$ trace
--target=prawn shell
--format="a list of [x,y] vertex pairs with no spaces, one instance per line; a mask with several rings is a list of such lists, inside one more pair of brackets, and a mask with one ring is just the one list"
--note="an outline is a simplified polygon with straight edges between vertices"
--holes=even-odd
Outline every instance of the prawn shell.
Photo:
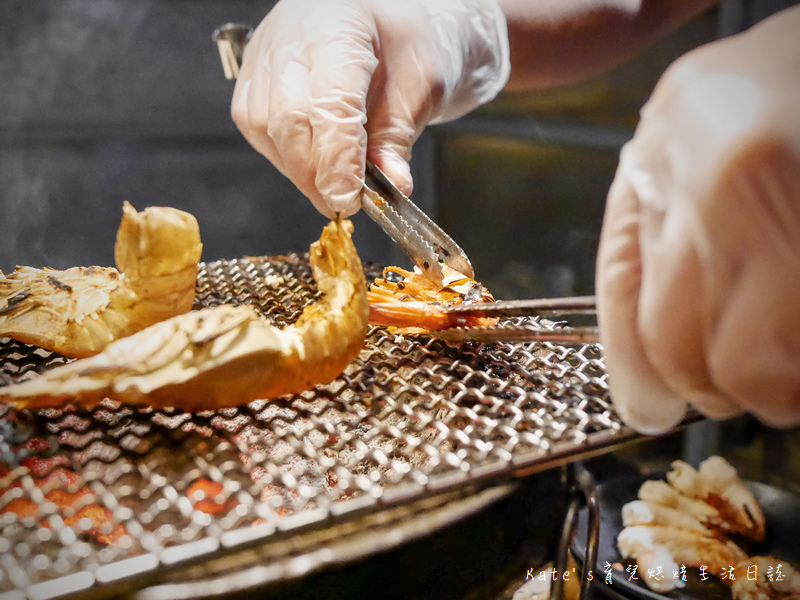
[[62,271],[21,267],[5,278],[0,272],[0,335],[5,336],[71,357],[84,357],[96,354],[114,340],[127,336],[155,323],[189,311],[194,301],[197,270],[202,248],[197,220],[190,214],[169,207],[150,207],[139,213],[125,201],[115,249],[118,270],[106,267],[75,267]]
[[179,315],[112,343],[102,353],[47,371],[34,379],[0,388],[0,398],[20,408],[55,406],[69,402],[91,407],[106,398],[122,402],[196,410],[236,406],[257,399],[270,399],[281,395],[298,393],[333,380],[358,356],[366,338],[369,311],[363,270],[351,238],[352,226],[348,221],[329,223],[311,250],[311,268],[323,296],[305,309],[296,323],[282,330],[272,325],[251,307],[225,305]]
[[484,302],[493,302],[494,298],[483,286],[474,280],[444,265],[444,278],[441,288],[429,279],[416,267],[413,272],[396,267],[384,268],[383,277],[375,279],[367,293],[370,304],[370,323],[387,327],[399,333],[411,335],[458,327],[483,327],[495,325],[499,320],[494,318],[457,315],[444,312],[441,307],[460,304],[466,300],[476,300]]

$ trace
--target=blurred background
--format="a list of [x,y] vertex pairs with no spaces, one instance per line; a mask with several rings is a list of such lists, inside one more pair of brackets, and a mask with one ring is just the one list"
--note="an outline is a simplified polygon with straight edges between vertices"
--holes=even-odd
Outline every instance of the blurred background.
[[[17,265],[46,266],[113,265],[113,246],[124,200],[139,208],[164,204],[192,212],[198,219],[204,244],[203,260],[306,251],[326,221],[277,170],[245,142],[230,119],[229,105],[234,83],[225,80],[211,34],[221,24],[232,21],[256,25],[275,3],[243,0],[1,0],[0,5],[0,269],[8,273]],[[790,0],[727,0],[613,71],[579,85],[533,93],[503,94],[490,104],[455,122],[428,129],[415,147],[413,165],[416,189],[412,198],[460,243],[472,260],[478,277],[499,299],[593,293],[595,257],[606,196],[622,145],[632,136],[639,112],[662,72],[676,58],[699,45],[739,31],[794,2]],[[800,482],[800,431],[781,436],[746,417],[723,423],[702,423],[668,437],[620,451],[648,471],[663,469],[679,455],[694,464],[715,451],[727,455],[747,478],[772,481],[783,486]],[[355,240],[363,260],[409,266],[382,231],[364,216],[357,214]]]
[[[318,236],[325,220],[289,181],[243,140],[228,113],[234,83],[225,79],[211,32],[226,21],[257,25],[275,2],[226,0],[5,0],[0,5],[0,269],[8,273],[16,265],[67,267],[79,265],[113,265],[113,245],[124,199],[136,206],[170,205],[192,212],[200,222],[205,261],[242,256],[304,252]],[[464,247],[476,267],[476,275],[499,298],[593,294],[595,258],[606,194],[613,177],[620,147],[632,134],[639,112],[662,72],[677,57],[701,44],[737,32],[794,2],[790,0],[723,0],[720,5],[614,70],[580,85],[532,93],[503,94],[485,107],[452,123],[429,128],[415,146],[413,165],[416,186],[413,199]],[[411,265],[365,215],[356,215],[356,242],[363,259],[384,264]],[[717,444],[718,434],[700,433],[691,447],[700,454]]]
[[[63,268],[79,265],[113,265],[113,245],[124,199],[136,206],[171,205],[194,213],[200,222],[205,260],[304,251],[317,238],[324,220],[290,183],[242,139],[230,118],[229,105],[234,83],[225,80],[210,33],[228,20],[257,25],[274,3],[235,0],[6,0],[0,3],[0,269],[8,272],[19,264]],[[631,136],[640,109],[661,73],[675,58],[698,45],[740,29],[791,3],[786,0],[728,1],[610,73],[577,86],[536,93],[507,94],[460,121],[428,130],[414,148],[415,200],[463,246],[475,264],[477,275],[500,298],[592,293],[595,255],[606,193],[613,176],[620,146]],[[381,231],[362,215],[356,217],[356,242],[364,260],[408,265]]]

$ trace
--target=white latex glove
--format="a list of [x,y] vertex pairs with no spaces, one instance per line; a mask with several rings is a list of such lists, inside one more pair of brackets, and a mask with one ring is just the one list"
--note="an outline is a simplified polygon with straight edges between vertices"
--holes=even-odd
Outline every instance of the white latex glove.
[[426,124],[453,119],[493,98],[506,83],[510,70],[507,30],[504,15],[494,0],[281,0],[260,24],[246,48],[232,103],[232,117],[247,140],[271,161],[329,218],[338,212],[346,216],[357,212],[367,156],[407,194],[411,194],[412,182],[408,164],[412,145]]
[[703,47],[682,57],[665,73],[644,109],[633,140],[624,147],[608,201],[598,257],[597,284],[599,325],[607,359],[610,387],[616,407],[627,422],[643,432],[655,433],[673,426],[683,417],[687,401],[712,418],[726,418],[747,410],[772,426],[790,426],[800,423],[800,6],[781,12],[744,33]]

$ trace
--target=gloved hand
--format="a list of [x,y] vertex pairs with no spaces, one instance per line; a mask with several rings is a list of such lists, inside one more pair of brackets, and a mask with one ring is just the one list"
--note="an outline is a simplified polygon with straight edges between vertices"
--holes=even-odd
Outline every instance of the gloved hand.
[[259,25],[246,48],[232,103],[232,117],[247,140],[270,160],[329,218],[340,212],[345,216],[357,212],[367,156],[407,194],[411,194],[412,182],[408,163],[412,145],[426,124],[453,119],[493,98],[505,84],[510,72],[509,53],[505,17],[494,0],[281,0]]
[[621,416],[637,429],[650,434],[664,430],[680,421],[689,402],[711,418],[727,418],[747,410],[774,427],[800,424],[800,74],[800,6],[783,11],[742,34],[703,47],[682,57],[665,73],[643,111],[634,137],[624,148],[608,200],[597,264],[598,317],[612,396]]

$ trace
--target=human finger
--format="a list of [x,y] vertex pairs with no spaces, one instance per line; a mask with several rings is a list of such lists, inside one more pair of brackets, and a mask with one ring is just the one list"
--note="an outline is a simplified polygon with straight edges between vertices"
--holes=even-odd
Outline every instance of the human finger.
[[[786,427],[800,424],[800,324],[798,317],[800,298],[800,204],[800,151],[779,139],[781,133],[765,134],[762,142],[745,145],[727,166],[725,175],[711,198],[705,219],[709,229],[709,243],[724,258],[709,285],[715,304],[716,315],[709,336],[709,370],[716,386],[769,425]],[[725,228],[713,226],[722,221]]]
[[[642,265],[641,285],[638,306],[638,329],[644,351],[650,364],[667,386],[708,417],[724,420],[742,413],[742,409],[714,385],[708,373],[706,340],[708,316],[711,309],[708,305],[703,266],[698,253],[704,238],[699,216],[686,208],[686,204],[676,200],[663,209],[640,202],[640,250]],[[666,193],[675,192],[669,188]]]
[[639,201],[633,188],[619,170],[609,194],[598,253],[597,270],[597,299],[598,319],[613,402],[623,420],[637,431],[649,434],[660,433],[676,425],[685,414],[686,402],[666,384],[650,363],[639,333],[639,302],[642,277],[642,266],[639,241],[640,229]]
[[330,19],[341,19],[322,43],[315,47],[312,59],[313,66],[308,81],[310,101],[308,116],[312,132],[311,160],[316,166],[315,184],[326,204],[335,212],[347,216],[357,212],[363,183],[367,143],[367,136],[365,128],[367,95],[372,75],[377,65],[373,42],[378,37],[373,25],[360,14],[336,14]]

